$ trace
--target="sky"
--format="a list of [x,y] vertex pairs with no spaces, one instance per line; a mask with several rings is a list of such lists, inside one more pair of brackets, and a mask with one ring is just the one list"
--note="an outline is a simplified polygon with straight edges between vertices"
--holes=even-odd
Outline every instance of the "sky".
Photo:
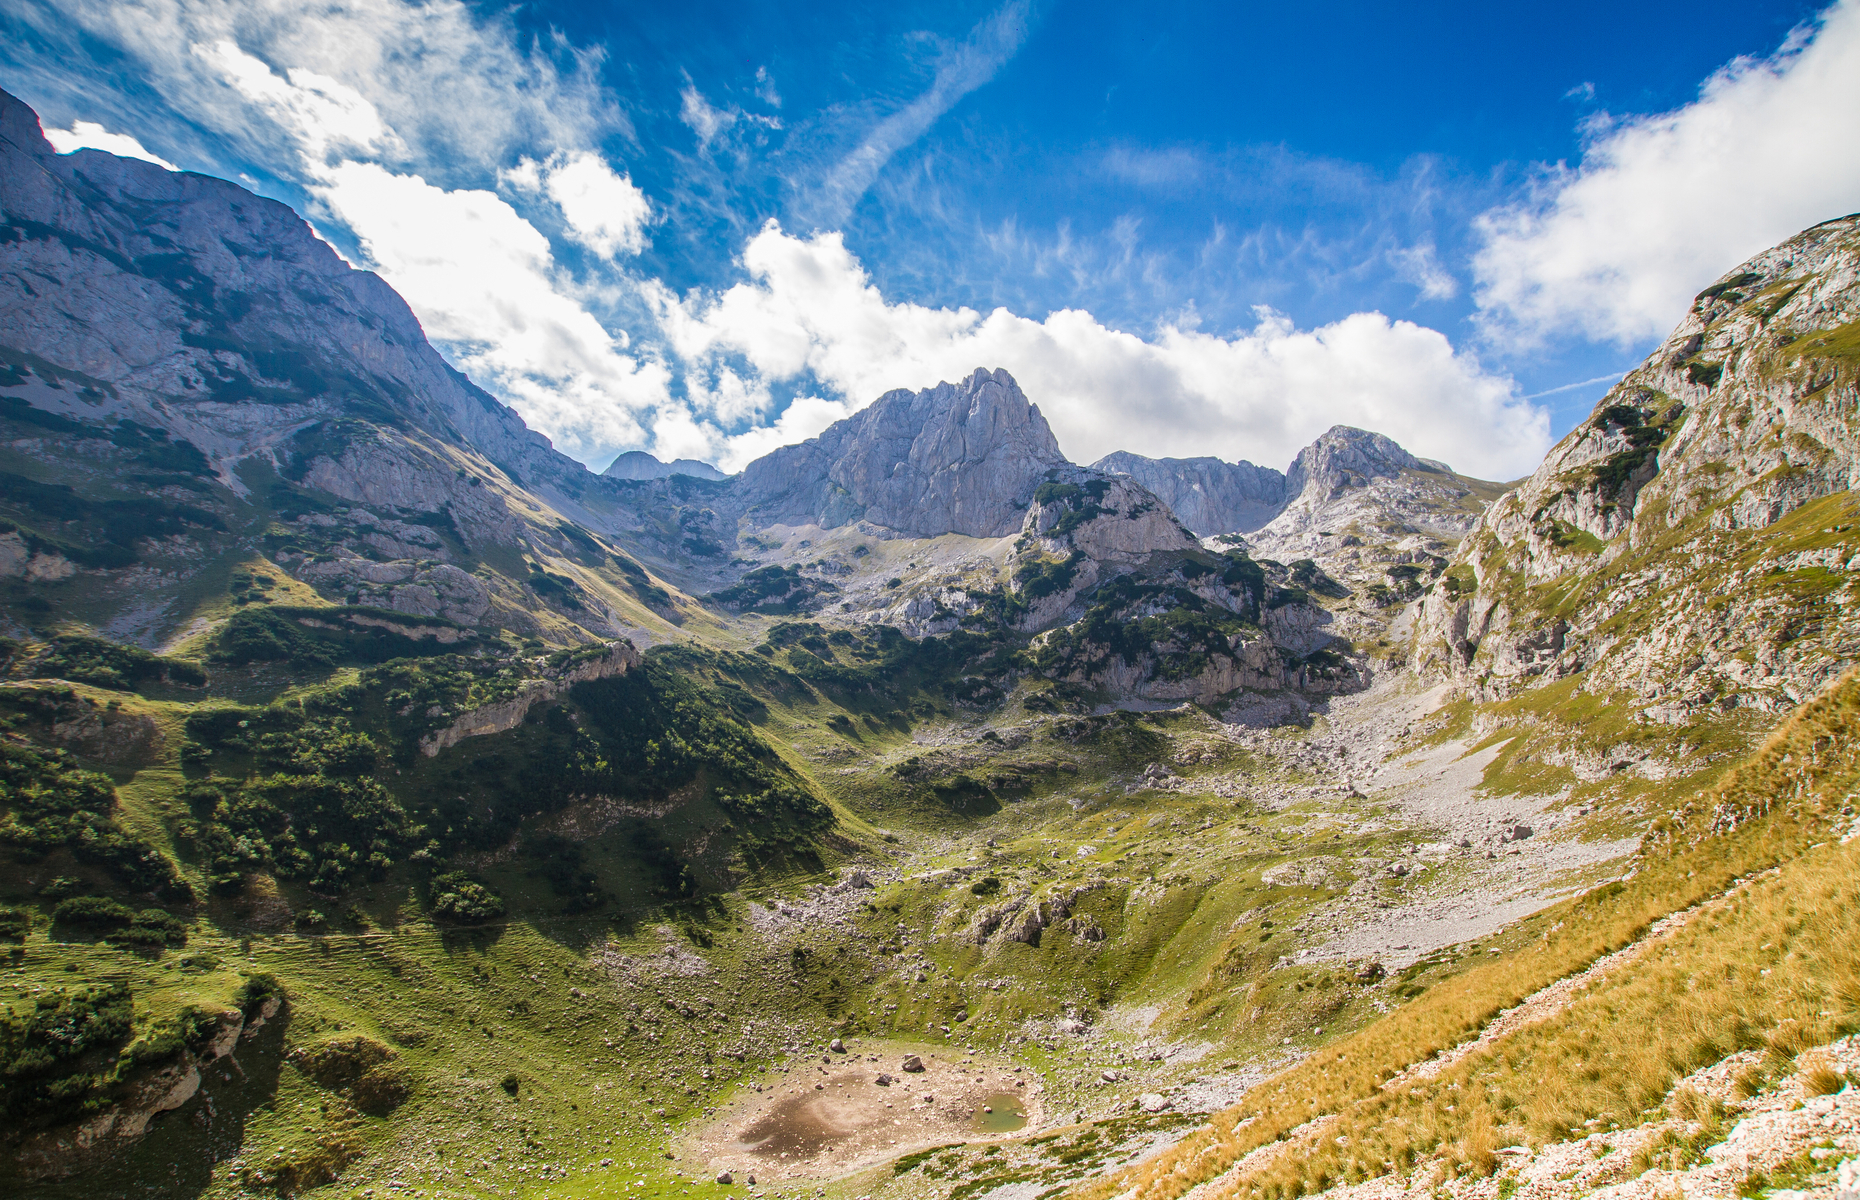
[[0,85],[35,106],[59,151],[90,147],[227,178],[294,207],[353,264],[377,271],[407,299],[441,353],[595,470],[628,448],[738,468],[774,447],[808,437],[887,392],[1006,367],[1047,417],[1068,457],[1086,463],[1112,451],[1248,460],[1279,468],[1333,423],[1370,428],[1476,477],[1519,478],[1677,323],[1696,293],[1753,253],[1860,204],[1860,3],[1364,4],[1143,4],[1058,0],[833,3],[473,4],[450,0],[0,0]]

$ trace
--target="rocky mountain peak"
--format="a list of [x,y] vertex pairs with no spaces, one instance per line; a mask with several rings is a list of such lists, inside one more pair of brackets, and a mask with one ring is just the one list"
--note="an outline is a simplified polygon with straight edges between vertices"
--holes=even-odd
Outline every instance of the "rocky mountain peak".
[[1420,459],[1384,435],[1337,424],[1300,452],[1284,477],[1287,498],[1314,501],[1335,499],[1346,489],[1364,487],[1371,479],[1396,477],[1406,470],[1445,471],[1444,465]]
[[729,477],[710,463],[684,458],[665,462],[644,451],[629,451],[618,455],[602,474],[610,478],[630,480],[651,480],[669,478],[675,475],[684,475],[707,480],[719,481]]
[[1002,537],[1018,529],[1033,491],[1048,470],[1067,463],[1045,419],[1006,370],[979,369],[956,385],[945,382],[918,392],[896,389],[807,442],[774,451],[744,468],[735,494],[755,521],[765,524],[816,524],[828,529],[859,520],[916,537],[953,533],[982,537]]

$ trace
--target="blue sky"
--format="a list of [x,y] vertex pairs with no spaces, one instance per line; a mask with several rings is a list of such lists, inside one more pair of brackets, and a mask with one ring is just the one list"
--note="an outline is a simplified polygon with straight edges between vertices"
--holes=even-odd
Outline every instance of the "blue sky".
[[1860,10],[1799,4],[1329,5],[1039,3],[522,5],[258,0],[0,0],[0,83],[38,108],[57,145],[127,150],[239,181],[295,206],[355,264],[376,268],[408,298],[443,351],[575,455],[599,467],[621,448],[702,457],[733,467],[900,387],[921,387],[983,365],[1012,369],[1081,462],[1115,449],[1284,463],[1334,421],[1373,427],[1474,474],[1518,476],[1591,408],[1611,377],[1656,345],[1696,291],[1746,256],[1815,221],[1860,209],[1860,163],[1826,151],[1860,134]]

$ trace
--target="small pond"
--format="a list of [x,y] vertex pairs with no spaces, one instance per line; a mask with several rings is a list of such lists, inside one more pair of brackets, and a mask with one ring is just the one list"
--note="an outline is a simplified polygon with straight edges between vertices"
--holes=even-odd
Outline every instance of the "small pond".
[[1012,1093],[999,1093],[985,1097],[975,1113],[972,1124],[975,1131],[985,1133],[1002,1133],[1018,1131],[1026,1125],[1026,1111],[1021,1099]]

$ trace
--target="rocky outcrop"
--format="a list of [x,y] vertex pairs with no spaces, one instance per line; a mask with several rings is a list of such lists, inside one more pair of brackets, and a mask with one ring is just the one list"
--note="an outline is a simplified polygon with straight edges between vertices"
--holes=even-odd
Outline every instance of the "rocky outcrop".
[[1130,569],[1149,565],[1158,555],[1181,554],[1198,549],[1198,542],[1159,499],[1128,476],[1106,475],[1090,469],[1067,467],[1050,470],[1035,491],[1022,521],[1021,534],[1008,561],[1010,588],[1022,605],[1015,625],[1032,632],[1081,615],[1080,597],[1090,594],[1101,581]]
[[1214,457],[1153,459],[1119,450],[1092,464],[1094,470],[1131,477],[1162,499],[1185,526],[1201,537],[1233,532],[1247,532],[1263,526],[1280,512],[1288,495],[1285,474],[1244,461],[1229,463]]
[[622,675],[641,664],[640,655],[630,642],[620,641],[607,644],[604,653],[584,657],[559,671],[524,681],[516,695],[463,713],[445,727],[421,737],[419,745],[422,755],[433,757],[469,738],[503,732],[521,725],[531,709],[555,699],[577,684]]
[[670,478],[675,475],[683,475],[701,479],[716,481],[728,478],[724,473],[710,464],[691,459],[678,459],[667,463],[644,451],[629,451],[618,455],[602,474],[607,477],[628,480],[649,480]]
[[1588,419],[1556,445],[1529,480],[1489,508],[1422,605],[1412,652],[1415,666],[1498,696],[1535,681],[1586,670],[1585,688],[1637,696],[1650,720],[1682,721],[1707,710],[1741,706],[1775,712],[1800,702],[1860,655],[1860,623],[1849,600],[1847,567],[1860,553],[1847,494],[1860,467],[1860,433],[1852,419],[1860,387],[1860,216],[1818,225],[1741,265],[1705,290],[1663,345],[1605,396]]
[[[248,1019],[235,1009],[219,1015],[217,1028],[198,1053],[183,1051],[171,1062],[132,1080],[109,1106],[75,1125],[55,1127],[29,1136],[21,1142],[12,1164],[22,1178],[35,1181],[64,1178],[87,1169],[109,1155],[142,1139],[154,1118],[183,1106],[197,1094],[202,1083],[201,1067],[231,1054],[238,1044]],[[275,1001],[265,1015],[276,1014]]]
[[1417,534],[1453,542],[1470,530],[1491,498],[1503,492],[1504,487],[1456,475],[1444,464],[1416,457],[1384,435],[1337,425],[1299,453],[1286,476],[1287,499],[1282,510],[1247,539],[1260,553],[1285,561],[1333,554],[1345,538],[1385,543]]
[[[439,617],[470,629],[484,622],[492,607],[492,592],[483,580],[451,564],[404,560],[377,562],[340,549],[333,558],[324,561],[293,555],[279,555],[279,562],[301,580],[358,605],[373,606],[421,617]],[[438,636],[441,641],[457,640],[456,631],[403,631],[407,637]],[[365,624],[365,618],[350,616],[344,618],[349,624]]]
[[953,532],[978,537],[1002,537],[1019,527],[1033,491],[1048,470],[1066,463],[1044,418],[1006,371],[983,369],[957,384],[943,383],[916,393],[896,389],[807,442],[778,449],[745,467],[730,495],[755,525],[793,524],[834,528],[860,520],[907,535],[929,537]]

